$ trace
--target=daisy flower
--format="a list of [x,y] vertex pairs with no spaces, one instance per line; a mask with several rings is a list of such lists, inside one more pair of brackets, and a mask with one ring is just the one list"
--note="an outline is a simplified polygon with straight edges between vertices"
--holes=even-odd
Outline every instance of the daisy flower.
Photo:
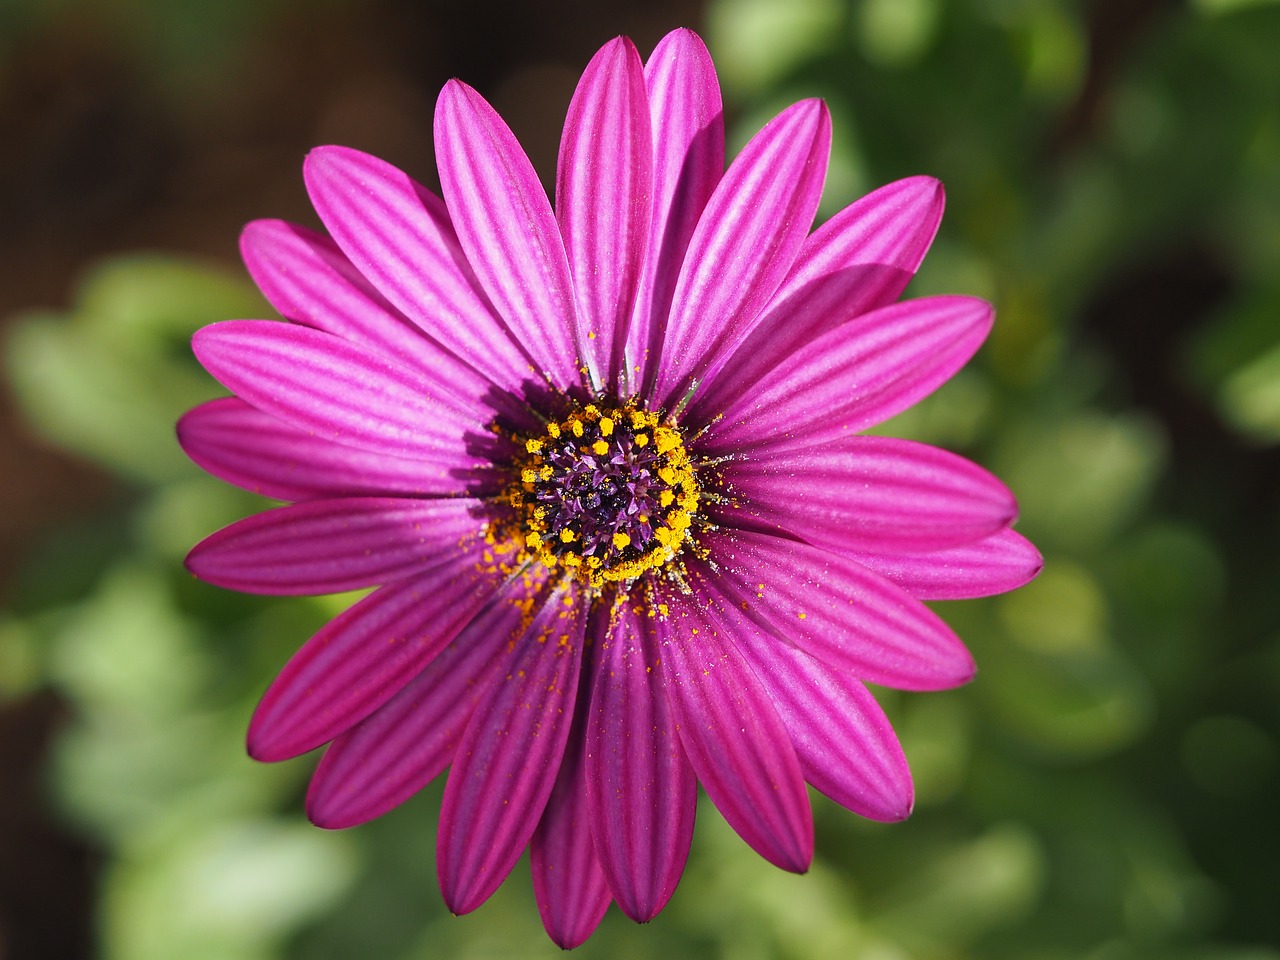
[[508,127],[477,91],[454,79],[441,92],[433,125],[443,200],[391,165],[352,149],[322,146],[305,159],[304,181],[327,235],[280,221],[255,221],[243,232],[242,253],[255,282],[286,321],[233,319],[197,332],[196,356],[232,394],[189,411],[177,428],[184,450],[209,473],[286,503],[208,536],[186,561],[196,577],[235,591],[306,596],[377,587],[305,642],[265,693],[249,725],[248,750],[258,760],[281,761],[328,744],[306,798],[309,817],[322,827],[351,827],[394,808],[448,768],[437,845],[439,883],[449,909],[464,914],[486,901],[529,848],[538,907],[551,939],[568,948],[588,938],[611,902],[637,922],[652,919],[672,896],[689,853],[699,784],[739,836],[769,862],[799,873],[811,863],[814,837],[806,783],[858,814],[887,822],[908,816],[914,797],[904,753],[866,683],[924,692],[967,682],[975,666],[959,639],[922,601],[991,595],[1027,582],[1042,563],[1034,547],[1011,529],[1017,504],[999,480],[968,460],[928,445],[861,433],[929,395],[967,362],[992,326],[992,307],[968,296],[897,301],[935,235],[944,202],[939,182],[919,176],[881,187],[811,232],[830,152],[830,115],[821,100],[797,102],[768,123],[726,168],[720,92],[711,59],[697,35],[681,29],[664,38],[646,63],[625,37],[606,44],[589,64],[568,108],[552,205]]

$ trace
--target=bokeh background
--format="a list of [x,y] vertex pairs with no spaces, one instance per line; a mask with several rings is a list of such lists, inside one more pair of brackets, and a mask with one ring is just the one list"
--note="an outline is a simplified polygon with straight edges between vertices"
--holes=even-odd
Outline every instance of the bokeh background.
[[758,860],[704,804],[686,877],[665,914],[639,928],[612,911],[580,957],[884,960],[1277,960],[1280,956],[1280,449],[1280,5],[1246,0],[695,0],[420,2],[409,0],[0,0],[0,311],[5,376],[0,424],[0,958],[240,960],[549,957],[523,864],[491,902],[466,919],[447,916],[435,887],[434,834],[440,784],[376,823],[338,834],[310,827],[300,801],[312,759],[261,767],[243,757],[242,734],[257,695],[290,652],[347,600],[249,599],[192,582],[179,562],[195,539],[262,505],[200,474],[175,447],[172,420],[218,390],[188,356],[190,332],[217,318],[271,316],[236,261],[242,223],[266,215],[313,224],[298,170],[309,146],[333,141],[372,151],[435,185],[430,129],[435,94],[451,74],[475,84],[505,114],[547,183],[575,77],[601,42],[625,32],[646,52],[674,25],[698,28],[718,61],[735,151],[778,108],[802,96],[825,96],[835,117],[835,150],[822,217],[889,179],[926,172],[946,181],[950,207],[912,293],[976,293],[998,304],[997,330],[976,361],[941,393],[889,427],[976,457],[1011,483],[1048,565],[1036,583],[1008,597],[939,606],[974,649],[982,671],[964,690],[884,698],[914,766],[917,813],[901,825],[871,825],[815,796],[819,853],[808,877],[791,877]]

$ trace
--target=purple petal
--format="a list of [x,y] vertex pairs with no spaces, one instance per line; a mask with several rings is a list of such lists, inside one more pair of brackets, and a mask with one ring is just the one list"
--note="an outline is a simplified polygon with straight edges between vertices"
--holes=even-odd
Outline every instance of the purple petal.
[[627,379],[632,390],[649,395],[680,268],[697,223],[724,170],[724,129],[721,94],[713,62],[701,39],[689,29],[678,29],[663,37],[646,64],[645,72],[651,115],[654,172],[652,218],[641,280],[627,339]]
[[465,258],[442,201],[403,172],[374,157],[345,147],[321,147],[308,154],[303,175],[312,201],[325,226],[352,263],[394,306],[439,344],[502,387],[512,390],[529,377],[530,360],[484,297]]
[[811,341],[862,314],[895,302],[914,274],[933,240],[942,216],[945,198],[942,186],[936,179],[920,176],[893,182],[858,200],[821,226],[804,242],[793,269],[744,342],[718,371],[708,375],[689,413],[695,415],[722,410],[785,357]]
[[700,544],[717,567],[714,572],[701,561],[689,562],[690,582],[696,594],[716,600],[716,608],[739,607],[760,628],[823,662],[871,683],[907,690],[937,690],[957,686],[973,678],[974,661],[955,634],[919,600],[850,559],[808,545],[763,534],[740,531],[710,531],[700,535]]
[[332,743],[314,773],[307,798],[308,816],[319,826],[336,829],[354,826],[382,815],[410,798],[444,770],[452,759],[459,740],[486,686],[490,671],[522,633],[543,581],[515,578],[452,641],[391,699]]
[[1043,567],[1043,558],[1034,545],[1012,529],[1005,529],[985,539],[944,550],[921,553],[883,553],[851,554],[858,562],[898,585],[920,600],[967,599],[994,595],[1015,589],[1034,579]]
[[652,148],[647,96],[641,59],[632,42],[622,36],[605,45],[587,67],[570,104],[560,148],[555,209],[578,295],[578,340],[598,383],[615,385],[622,362],[625,339],[650,226],[652,183]]
[[747,332],[789,271],[809,230],[820,199],[830,146],[830,117],[822,101],[805,100],[788,108],[763,128],[734,161],[709,200],[690,242],[673,298],[669,323],[658,364],[654,396],[657,406],[669,407],[706,373],[717,354],[730,351]]
[[933,446],[901,439],[869,436],[843,436],[824,444],[770,451],[751,458],[723,464],[721,473],[733,505],[716,509],[716,517],[727,525],[779,531],[840,553],[888,551],[893,553],[940,550],[984,539],[1009,525],[1018,513],[1015,498],[997,478],[971,461]]
[[579,362],[582,352],[571,336],[578,328],[572,279],[561,236],[545,192],[513,134],[489,104],[474,90],[458,80],[449,80],[439,96],[435,118],[436,155],[444,196],[461,245],[484,291],[535,362],[535,374],[547,373],[562,389],[581,382]]
[[499,670],[480,700],[459,744],[445,788],[437,846],[438,873],[444,898],[451,912],[462,915],[476,908],[498,888],[527,846],[546,805],[558,773],[574,713],[586,620],[585,602],[572,591],[555,592],[516,646],[505,671]]
[[[241,236],[241,254],[256,284],[281,315],[293,321],[361,344],[383,355],[431,368],[442,364],[450,368],[450,378],[461,385],[471,381],[478,385],[488,383],[426,337],[383,297],[351,264],[332,240],[307,228],[276,220],[258,220],[247,225]],[[482,385],[475,395],[483,394]]]
[[303,501],[342,496],[395,495],[436,495],[466,492],[481,496],[497,489],[492,469],[442,473],[417,460],[402,459],[334,444],[264,413],[234,397],[224,397],[199,405],[181,418],[177,426],[178,439],[186,454],[205,471],[244,489],[279,500]]
[[762,857],[785,870],[804,873],[811,863],[813,848],[812,817],[801,768],[787,731],[768,694],[733,642],[699,609],[699,601],[690,600],[663,585],[654,592],[666,602],[671,614],[655,621],[662,652],[663,683],[684,750],[708,796],[735,831]]
[[[704,446],[708,452],[750,449],[763,444],[816,443],[853,433],[881,422],[917,403],[952,377],[969,360],[991,330],[993,311],[988,303],[971,297],[939,296],[900,303],[863,316],[816,339],[787,357],[751,384],[753,366],[741,375],[727,370],[721,379],[739,399],[713,412],[724,415],[708,431]],[[713,408],[702,404],[699,415],[706,416]]]
[[303,430],[314,432],[322,439],[384,455],[416,458],[429,462],[438,478],[484,465],[485,459],[467,452],[465,434],[480,432],[492,416],[459,399],[448,382],[358,347],[338,337],[313,329],[272,321],[224,321],[198,330],[192,344],[199,361],[225,386],[248,403]]
[[407,579],[435,566],[442,551],[454,550],[482,536],[485,522],[477,518],[480,501],[465,499],[344,498],[314,501],[282,507],[247,517],[205,538],[187,555],[186,569],[207,582],[242,592],[275,595],[318,595],[336,593]]
[[440,552],[436,567],[418,577],[379,588],[326,625],[294,654],[263,696],[249,725],[248,744],[250,756],[263,761],[283,760],[311,750],[351,728],[391,698],[447,645],[493,595],[504,575],[481,546],[467,551],[456,549]]
[[624,913],[637,922],[648,922],[662,910],[677,886],[690,850],[696,809],[696,778],[682,748],[675,721],[663,689],[663,675],[652,621],[635,613],[631,604],[617,608],[613,633],[605,643],[592,694],[587,739],[587,795],[595,846],[615,899]]
[[[535,895],[544,927],[552,940],[563,949],[570,949],[583,943],[597,927],[613,898],[594,848],[587,794],[588,769],[585,742],[585,711],[575,711],[574,721],[555,786],[531,842],[531,870]],[[587,629],[596,635],[593,645],[598,647],[602,627],[607,628],[607,612],[594,614]]]
[[806,780],[829,798],[864,817],[885,822],[900,821],[910,814],[914,799],[913,786],[905,754],[882,708],[861,682],[841,671],[829,667],[790,646],[748,631],[734,633],[745,656],[760,676],[768,678],[769,692],[795,747]]

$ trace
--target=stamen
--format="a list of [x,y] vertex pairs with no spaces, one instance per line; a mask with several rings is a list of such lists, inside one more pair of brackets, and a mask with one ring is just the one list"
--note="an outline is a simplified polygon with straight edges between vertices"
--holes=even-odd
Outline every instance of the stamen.
[[558,422],[548,422],[544,435],[515,439],[524,453],[513,466],[513,481],[502,498],[515,509],[518,529],[513,532],[529,553],[549,567],[560,568],[597,589],[609,582],[628,584],[646,572],[665,567],[688,544],[698,512],[701,493],[694,464],[674,423],[640,407],[634,400],[621,403],[600,400],[575,409]]

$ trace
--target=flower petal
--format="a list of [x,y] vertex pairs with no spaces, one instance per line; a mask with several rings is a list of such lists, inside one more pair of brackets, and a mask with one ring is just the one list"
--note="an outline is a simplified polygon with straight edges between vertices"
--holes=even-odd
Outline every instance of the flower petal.
[[598,384],[616,385],[650,224],[652,184],[652,148],[647,95],[640,56],[629,39],[620,37],[605,45],[588,64],[570,104],[559,154],[555,209],[578,296],[580,329],[577,338]]
[[1008,526],[1017,515],[1016,499],[996,477],[965,458],[933,446],[894,438],[846,435],[824,444],[770,451],[753,458],[730,461],[722,466],[722,477],[733,499],[732,506],[718,508],[715,515],[727,525],[782,530],[787,534],[837,552],[902,552],[939,550],[983,539]]
[[451,912],[462,915],[476,908],[498,888],[527,846],[547,803],[559,770],[573,717],[584,644],[585,603],[571,592],[557,590],[545,604],[519,642],[506,670],[494,677],[475,710],[459,744],[445,788],[437,846],[438,873],[444,898]]
[[193,348],[200,362],[225,386],[247,402],[269,414],[330,441],[385,455],[414,458],[429,462],[437,479],[484,466],[486,459],[468,451],[465,434],[478,432],[492,415],[474,408],[455,394],[449,382],[362,349],[336,336],[304,327],[272,321],[226,321],[201,328],[193,337]]
[[792,742],[765,688],[733,642],[701,608],[705,600],[689,599],[662,583],[654,592],[665,602],[671,614],[655,620],[662,653],[663,683],[684,750],[707,794],[730,825],[757,853],[776,866],[795,872],[807,871],[813,855],[813,822],[802,773]]
[[830,667],[784,643],[745,630],[735,634],[740,647],[759,675],[768,678],[769,692],[793,742],[806,780],[834,801],[864,817],[885,822],[900,821],[910,814],[914,799],[913,786],[905,754],[882,708],[863,684],[846,673]]
[[742,340],[791,268],[809,229],[821,195],[830,146],[830,116],[821,100],[805,100],[786,109],[760,131],[733,162],[707,204],[690,243],[674,294],[669,323],[658,364],[654,392],[655,406],[669,407],[706,373],[718,354],[729,351]]
[[714,65],[701,39],[689,29],[679,29],[667,34],[654,50],[644,68],[651,114],[654,174],[652,216],[643,269],[627,339],[627,379],[619,393],[649,393],[666,327],[675,286],[690,240],[706,204],[724,172],[725,159],[722,99]]
[[939,690],[970,681],[976,668],[970,655],[952,631],[931,610],[900,588],[847,558],[801,543],[747,531],[710,531],[700,535],[700,543],[717,565],[714,572],[701,561],[689,562],[689,584],[696,594],[715,599],[717,611],[727,606],[742,609],[757,626],[823,662],[872,683],[906,690]]
[[[753,383],[751,368],[742,374],[724,372],[720,382],[730,386],[721,393],[738,399],[713,412],[724,416],[712,423],[703,446],[708,452],[748,450],[765,444],[818,443],[870,427],[910,407],[942,385],[967,363],[990,331],[994,315],[989,303],[971,297],[939,296],[900,303],[866,315],[826,333],[784,359]],[[713,408],[703,404],[700,416],[706,416]]]
[[236,397],[224,397],[203,404],[186,413],[177,424],[178,441],[188,456],[204,470],[238,487],[278,500],[303,501],[342,496],[395,495],[428,496],[466,492],[478,497],[496,491],[498,484],[491,468],[443,473],[426,467],[421,460],[403,459],[343,446],[320,438],[254,408]]
[[534,361],[536,374],[547,373],[562,389],[579,383],[581,350],[571,339],[578,327],[572,279],[561,236],[546,195],[528,159],[504,121],[477,92],[460,81],[450,79],[439,96],[435,118],[436,153],[444,197],[460,242],[483,290]]
[[503,573],[482,562],[483,544],[478,549],[441,551],[435,568],[412,579],[381,587],[331,621],[297,651],[264,694],[250,722],[247,747],[251,756],[262,761],[284,760],[315,748],[355,725],[396,694],[446,646],[495,593]]
[[465,258],[442,200],[404,173],[382,160],[349,148],[332,146],[313,149],[304,163],[304,177],[310,197],[325,226],[354,266],[399,310],[439,344],[505,389],[513,389],[530,377],[530,359],[485,298]]
[[307,797],[308,817],[319,826],[336,829],[353,826],[378,817],[409,799],[447,767],[494,666],[521,634],[544,579],[515,579],[499,592],[454,639],[390,700],[349,730],[338,736],[326,751],[313,776]]
[[695,774],[686,758],[664,690],[661,656],[650,619],[637,615],[629,604],[616,608],[614,629],[604,647],[591,698],[587,743],[587,796],[596,850],[614,896],[623,912],[637,922],[648,922],[663,909],[679,882],[689,853],[695,819],[697,794]]
[[[585,711],[575,711],[574,721],[555,786],[531,841],[530,862],[535,896],[544,927],[553,941],[565,950],[583,943],[598,926],[613,898],[594,848],[587,796],[587,765],[585,739]],[[597,635],[593,646],[598,649],[600,629],[608,627],[607,609],[604,614],[595,613],[587,629]],[[584,674],[579,687],[579,697],[585,695],[591,679]]]
[[709,374],[689,412],[694,417],[723,410],[773,367],[803,345],[862,314],[895,302],[914,274],[933,240],[942,216],[945,197],[940,181],[921,176],[895,181],[859,199],[822,225],[804,242],[793,269],[740,347],[714,372]]
[[187,570],[207,582],[242,592],[275,595],[322,595],[358,589],[412,577],[435,566],[441,552],[481,537],[485,523],[477,517],[481,502],[469,499],[348,498],[317,500],[269,510],[243,519],[207,537],[193,548],[186,559]]
[[1034,545],[1012,529],[1007,528],[980,541],[942,550],[920,553],[887,553],[851,554],[858,562],[898,585],[920,600],[967,599],[995,595],[1013,590],[1034,579],[1043,567],[1043,558]]

